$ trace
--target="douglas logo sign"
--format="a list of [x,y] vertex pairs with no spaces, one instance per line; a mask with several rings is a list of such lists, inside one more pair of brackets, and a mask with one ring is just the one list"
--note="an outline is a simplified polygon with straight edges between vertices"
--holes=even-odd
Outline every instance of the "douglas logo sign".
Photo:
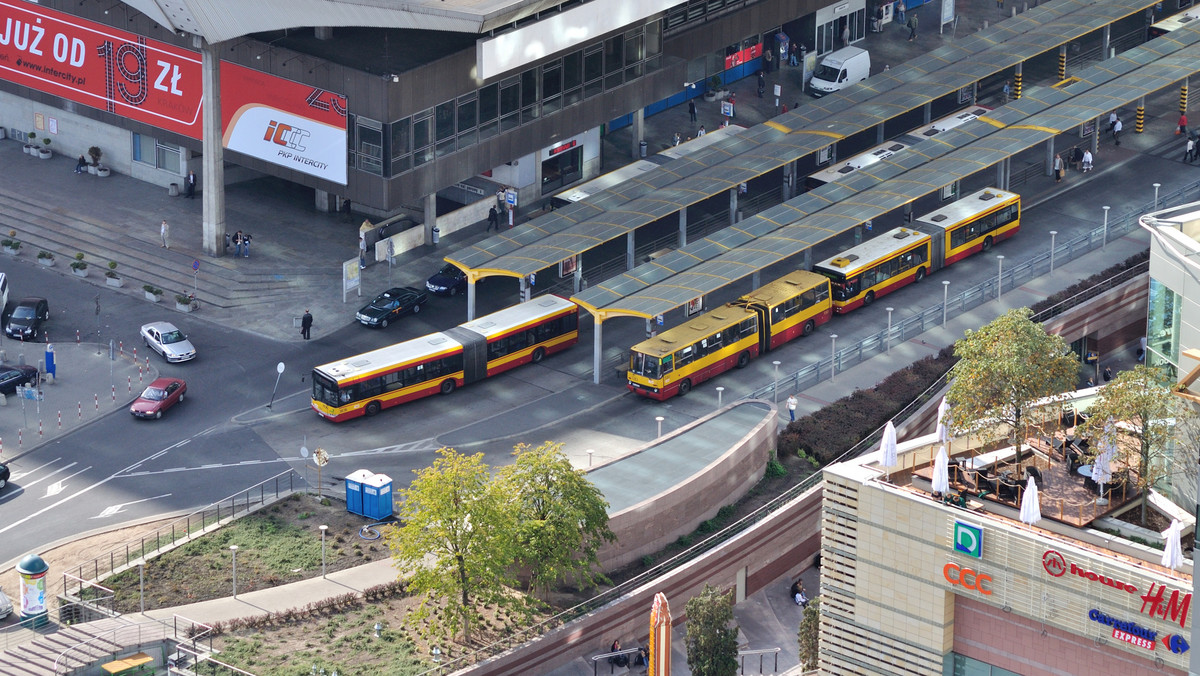
[[983,540],[982,528],[961,522],[956,521],[954,525],[953,544],[956,551],[975,558],[982,558]]

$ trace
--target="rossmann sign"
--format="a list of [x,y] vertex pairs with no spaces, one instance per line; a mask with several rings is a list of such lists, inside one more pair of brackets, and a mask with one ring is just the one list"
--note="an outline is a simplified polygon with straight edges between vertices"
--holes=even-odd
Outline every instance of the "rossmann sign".
[[1043,568],[1051,577],[1075,576],[1095,584],[1107,586],[1116,590],[1132,594],[1139,594],[1142,601],[1141,613],[1151,618],[1178,623],[1181,628],[1185,628],[1189,616],[1192,594],[1176,589],[1171,591],[1164,585],[1151,582],[1146,592],[1140,592],[1139,588],[1131,581],[1106,575],[1087,569],[1068,559],[1055,550],[1046,550],[1042,557]]
[[[49,94],[196,139],[201,139],[203,96],[201,58],[198,53],[29,3],[0,0],[0,78]],[[222,61],[221,70],[223,141],[226,148],[341,184],[346,184],[346,97]],[[286,136],[273,133],[282,126],[305,132]]]

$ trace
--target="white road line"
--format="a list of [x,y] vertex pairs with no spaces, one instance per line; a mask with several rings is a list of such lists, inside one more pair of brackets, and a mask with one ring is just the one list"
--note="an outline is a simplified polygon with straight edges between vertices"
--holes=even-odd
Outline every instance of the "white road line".
[[65,490],[65,486],[63,482],[91,469],[93,466],[89,466],[46,487],[46,494],[42,498],[52,497],[60,493]]
[[53,464],[61,460],[61,456],[45,463],[35,468],[13,475],[9,480],[14,482],[37,471]]
[[72,462],[65,466],[60,468],[59,468],[44,476],[25,484],[21,484],[21,488],[28,488],[54,476],[78,464],[77,462]]
[[101,513],[89,518],[93,519],[104,518],[121,513],[126,506],[137,504],[144,502],[170,497],[172,493],[168,493],[159,496],[151,497],[110,506],[105,508]]

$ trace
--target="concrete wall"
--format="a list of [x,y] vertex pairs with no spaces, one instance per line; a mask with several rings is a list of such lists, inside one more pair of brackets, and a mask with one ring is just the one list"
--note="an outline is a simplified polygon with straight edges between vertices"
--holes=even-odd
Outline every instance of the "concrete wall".
[[1095,339],[1101,360],[1128,345],[1137,341],[1146,332],[1147,297],[1149,278],[1148,274],[1133,279],[1081,304],[1067,312],[1043,323],[1047,332],[1059,335],[1070,343],[1086,336]]
[[[638,560],[641,556],[658,552],[681,536],[693,532],[702,522],[715,516],[720,507],[735,502],[762,478],[768,458],[775,449],[776,435],[775,411],[772,407],[758,424],[724,454],[687,480],[662,493],[612,515],[608,525],[617,538],[598,552],[601,570],[613,570]],[[685,434],[693,428],[721,413],[717,412],[680,428],[636,452],[648,452],[664,440]],[[746,403],[742,402],[725,407],[722,411]]]

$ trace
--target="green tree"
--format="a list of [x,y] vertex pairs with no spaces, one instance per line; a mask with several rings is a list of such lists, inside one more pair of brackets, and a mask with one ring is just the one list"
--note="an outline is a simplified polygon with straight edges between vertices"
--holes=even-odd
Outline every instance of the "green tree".
[[[1088,410],[1089,419],[1082,425],[1081,433],[1095,441],[1088,448],[1093,460],[1109,442],[1122,449],[1120,438],[1125,435],[1133,439],[1137,451],[1133,454],[1117,452],[1113,469],[1131,468],[1135,470],[1134,483],[1141,492],[1141,525],[1146,526],[1146,508],[1149,491],[1170,477],[1192,475],[1194,453],[1179,450],[1171,452],[1173,437],[1181,430],[1186,418],[1193,418],[1194,414],[1181,399],[1172,394],[1172,380],[1160,369],[1140,364],[1130,370],[1122,371],[1109,383],[1102,388]],[[1116,422],[1129,423],[1125,433],[1114,426]]]
[[955,345],[955,353],[960,359],[953,372],[954,376],[947,395],[951,430],[959,434],[979,426],[980,421],[991,420],[1008,426],[1011,444],[1016,445],[1029,434],[1030,408],[1039,400],[1053,397],[1073,388],[1078,372],[1078,362],[1060,336],[1046,333],[1040,325],[1032,322],[1029,308],[1012,309],[978,330],[969,330]]
[[701,592],[686,603],[686,650],[688,666],[694,676],[734,676],[738,671],[737,646],[738,625],[734,622],[732,601],[729,594],[707,584]]
[[608,580],[595,569],[598,564],[597,551],[604,542],[612,541],[614,536],[608,527],[607,501],[581,470],[574,469],[562,450],[563,444],[548,441],[535,448],[522,443],[515,448],[516,461],[500,470],[499,480],[512,501],[518,548],[517,563],[530,573],[530,587],[547,593],[557,581],[571,579],[580,589]]
[[[441,448],[432,466],[415,472],[417,476],[409,488],[399,491],[403,506],[400,511],[401,526],[390,528],[385,536],[396,566],[408,577],[408,587],[419,599],[419,605],[408,618],[411,624],[422,633],[454,636],[461,632],[464,642],[470,642],[472,629],[481,622],[480,606],[493,604],[505,609],[524,610],[524,597],[512,592],[511,564],[517,557],[512,513],[501,485],[493,480],[481,454],[466,456],[450,448]],[[421,621],[428,621],[428,628],[421,627]]]
[[812,670],[817,669],[819,653],[820,596],[810,600],[803,612],[798,631],[798,638],[799,656],[802,668],[806,670]]

